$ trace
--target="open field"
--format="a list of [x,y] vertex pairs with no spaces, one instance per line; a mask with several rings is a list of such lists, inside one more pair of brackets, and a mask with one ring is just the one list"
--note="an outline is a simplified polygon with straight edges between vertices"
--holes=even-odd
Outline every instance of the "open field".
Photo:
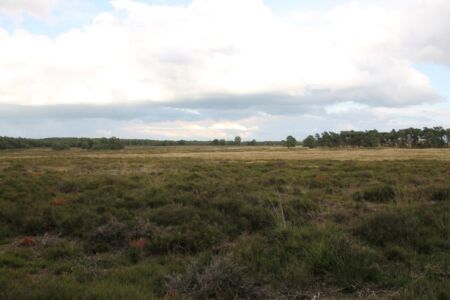
[[130,148],[118,151],[54,151],[43,149],[0,151],[0,299],[314,299],[450,299],[450,149],[368,149],[334,150],[270,147],[205,147],[164,147]]
[[248,146],[244,147],[222,146],[223,147],[205,146],[175,146],[171,147],[140,147],[130,148],[119,151],[89,151],[77,149],[73,149],[69,151],[56,152],[49,149],[17,150],[1,151],[0,160],[13,159],[31,159],[55,157],[60,158],[68,157],[91,158],[119,158],[123,159],[132,158],[197,158],[217,160],[319,160],[350,160],[369,161],[392,160],[412,160],[416,159],[425,160],[439,160],[450,161],[450,148],[432,149],[412,149],[390,148],[368,149],[316,149],[300,148],[288,149],[285,147],[266,147],[260,146],[252,147]]

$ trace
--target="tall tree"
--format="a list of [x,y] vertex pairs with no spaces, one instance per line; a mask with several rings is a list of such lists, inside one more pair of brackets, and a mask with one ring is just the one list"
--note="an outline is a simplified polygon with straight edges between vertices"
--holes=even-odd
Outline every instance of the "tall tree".
[[297,141],[293,136],[289,135],[290,136],[287,136],[286,140],[286,144],[288,148],[292,148],[296,146],[297,142]]
[[309,135],[308,137],[303,140],[302,144],[306,147],[313,148],[317,146],[317,142],[315,138],[313,137],[315,136]]

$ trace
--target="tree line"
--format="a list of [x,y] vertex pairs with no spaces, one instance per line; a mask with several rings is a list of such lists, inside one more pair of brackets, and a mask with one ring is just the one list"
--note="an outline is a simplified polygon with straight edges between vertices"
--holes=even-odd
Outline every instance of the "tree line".
[[165,140],[135,139],[120,139],[115,137],[109,138],[47,138],[39,139],[4,137],[0,136],[0,149],[15,149],[38,148],[51,148],[54,150],[63,150],[73,148],[78,148],[90,150],[119,150],[129,146],[133,147],[140,146],[181,146],[185,145],[196,146],[202,146],[209,145],[222,146],[226,145],[235,146],[245,145],[249,146],[264,145],[269,146],[282,145],[282,141],[256,141],[255,139],[247,141],[242,141],[240,136],[236,136],[233,140],[217,139],[209,141]]
[[1,137],[0,135],[0,149],[15,149],[38,148],[51,148],[55,150],[63,150],[71,148],[78,148],[94,150],[116,150],[123,149],[125,145],[124,141],[114,137],[110,138],[53,138],[35,139],[25,138]]
[[[303,146],[312,148],[317,147],[391,147],[414,148],[441,148],[449,146],[450,138],[450,129],[445,129],[442,127],[436,127],[430,128],[426,127],[422,129],[412,128],[397,130],[392,130],[388,132],[380,132],[376,130],[360,131],[342,131],[338,133],[327,131],[320,134],[310,135],[301,142]],[[288,136],[284,141],[256,141],[255,139],[248,141],[242,141],[241,137],[237,136],[234,140],[216,139],[211,141],[163,140],[135,139],[120,139],[115,137],[107,138],[49,138],[39,139],[4,137],[0,136],[0,149],[43,148],[51,148],[55,150],[62,150],[72,148],[78,148],[92,150],[120,150],[127,146],[159,146],[210,145],[220,146],[229,145],[238,146],[242,145],[253,146],[269,146],[284,145],[288,147],[296,147],[297,141],[294,137]]]
[[445,129],[442,127],[436,127],[430,128],[426,127],[422,129],[414,128],[410,128],[398,130],[392,130],[388,132],[380,132],[376,130],[360,131],[341,131],[340,133],[330,132],[324,132],[320,134],[312,135],[305,138],[302,142],[303,146],[312,148],[317,147],[388,147],[411,148],[443,148],[449,146],[450,138],[450,129]]

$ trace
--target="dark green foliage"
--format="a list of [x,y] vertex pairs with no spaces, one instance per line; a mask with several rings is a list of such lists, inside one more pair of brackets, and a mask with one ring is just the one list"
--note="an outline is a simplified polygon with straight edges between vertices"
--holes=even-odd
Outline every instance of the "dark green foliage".
[[52,146],[52,150],[59,151],[66,150],[70,149],[70,145],[60,142],[61,143],[54,143]]
[[430,200],[434,201],[438,201],[438,202],[442,201],[446,201],[450,200],[450,186],[448,187],[434,187],[430,189]]
[[377,263],[378,259],[376,252],[368,248],[362,247],[347,237],[344,233],[332,228],[296,227],[290,227],[285,229],[273,231],[266,237],[247,240],[243,240],[241,244],[236,247],[237,259],[240,266],[246,266],[249,274],[253,274],[263,282],[271,282],[281,286],[286,285],[291,288],[304,285],[310,285],[318,278],[334,281],[333,283],[345,287],[353,286],[359,287],[368,282],[377,282],[380,278],[381,272]]
[[288,136],[286,139],[286,145],[288,148],[292,148],[296,146],[297,144],[297,140],[292,136]]
[[394,189],[392,186],[388,185],[382,185],[380,186],[376,186],[370,187],[362,191],[358,192],[356,192],[353,196],[355,200],[359,201],[363,200],[365,201],[382,203],[385,202],[391,202],[395,201],[396,194]]
[[112,219],[107,223],[98,227],[87,233],[88,246],[95,252],[104,252],[114,248],[119,248],[123,247],[126,243],[128,230],[126,225],[120,222],[115,219]]
[[[316,147],[380,147],[429,148],[439,148],[448,147],[450,139],[450,129],[444,129],[443,127],[425,128],[421,129],[412,128],[397,130],[393,130],[389,132],[378,132],[377,130],[361,131],[341,131],[340,133],[326,132],[314,136],[310,135],[303,140],[303,146],[311,148]],[[107,138],[55,138],[35,139],[4,137],[0,137],[0,149],[14,149],[40,147],[49,147],[55,150],[65,150],[71,148],[75,148],[101,150],[118,150],[122,149],[126,146],[164,146],[207,145],[223,146],[226,145],[241,145],[241,139],[238,135],[233,141],[227,141],[223,139],[215,139],[209,142],[205,141],[189,141],[181,140],[177,141],[163,140],[156,140]],[[293,148],[298,142],[291,135],[283,142],[277,141],[270,141],[258,142],[254,139],[245,143],[250,146],[261,145],[286,145]]]
[[23,148],[46,147],[52,148],[54,150],[58,151],[63,150],[67,150],[71,148],[91,149],[98,150],[118,150],[123,149],[126,144],[135,144],[128,140],[122,140],[114,137],[108,138],[56,138],[34,139],[3,137],[0,136],[0,149],[18,149]]
[[410,283],[397,294],[392,297],[392,299],[399,300],[405,300],[428,299],[446,300],[450,299],[450,289],[448,279],[448,274],[440,273],[433,272],[432,270],[427,270],[425,274],[417,278],[417,279]]
[[29,259],[29,256],[19,252],[6,252],[0,259],[0,268],[4,268],[4,267],[16,269],[16,268],[20,268],[26,266],[27,262],[27,259]]
[[340,133],[326,132],[314,136],[310,135],[303,141],[303,145],[310,148],[317,147],[377,147],[381,146],[388,147],[419,148],[439,148],[448,147],[450,139],[449,130],[441,127],[428,128],[426,127],[422,129],[411,128],[398,130],[393,130],[389,132],[378,132],[377,130],[361,131],[341,131]]
[[304,147],[313,148],[317,146],[317,142],[315,138],[313,137],[315,136],[310,135],[304,139],[302,143],[302,144]]
[[113,137],[108,139],[106,138],[102,138],[98,140],[94,141],[93,145],[92,145],[91,149],[96,150],[119,150],[124,148],[124,145],[120,139]]
[[129,259],[132,264],[137,264],[142,258],[143,251],[141,249],[134,247],[130,247],[128,251],[128,257]]
[[229,256],[217,257],[206,263],[199,262],[189,266],[185,274],[172,278],[169,287],[169,296],[187,297],[191,299],[265,299],[269,297],[264,288],[255,283],[250,278],[246,277],[243,267],[239,265]]
[[434,209],[433,214],[425,213],[428,211],[424,206],[417,210],[405,209],[397,209],[390,211],[384,211],[373,214],[363,221],[361,225],[356,229],[357,235],[375,245],[384,246],[393,244],[412,248],[417,251],[427,253],[434,251],[439,251],[448,246],[446,239],[448,238],[449,226],[445,223],[449,221],[448,211],[440,210],[441,208]]
[[251,146],[256,146],[257,145],[257,141],[254,139],[250,141],[247,143],[247,144]]

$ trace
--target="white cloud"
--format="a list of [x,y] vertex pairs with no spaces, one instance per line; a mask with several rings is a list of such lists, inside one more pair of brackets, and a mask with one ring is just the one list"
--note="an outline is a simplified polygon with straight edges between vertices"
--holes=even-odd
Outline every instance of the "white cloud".
[[[101,13],[86,27],[69,31],[54,38],[34,35],[22,30],[10,34],[0,30],[0,102],[29,105],[76,103],[91,103],[98,104],[143,101],[165,101],[198,98],[213,94],[239,95],[273,93],[305,97],[312,91],[325,90],[332,96],[334,92],[350,100],[375,103],[379,101],[384,105],[404,105],[434,100],[436,96],[427,79],[412,67],[413,60],[427,57],[446,60],[446,45],[432,43],[434,35],[443,33],[447,16],[432,5],[450,7],[439,0],[427,1],[428,6],[423,8],[421,16],[437,25],[426,27],[415,41],[415,22],[407,13],[415,13],[416,6],[408,4],[396,9],[389,5],[383,6],[364,5],[354,2],[320,14],[324,20],[321,24],[305,25],[274,17],[268,7],[260,0],[195,0],[187,7],[150,5],[130,0],[116,0],[112,2],[115,11]],[[24,1],[32,10],[37,1]],[[120,17],[119,11],[125,11],[127,16]],[[16,7],[9,0],[9,7]]]
[[[10,33],[0,28],[0,103],[39,107],[51,111],[46,105],[55,106],[54,111],[64,110],[63,104],[96,105],[96,112],[91,116],[109,118],[97,113],[108,107],[112,107],[105,116],[111,115],[124,135],[135,133],[150,137],[183,138],[229,138],[236,134],[249,137],[266,135],[272,137],[289,128],[295,117],[304,126],[309,121],[312,125],[304,129],[309,133],[325,126],[340,128],[376,126],[377,122],[398,125],[414,120],[430,124],[432,120],[421,118],[421,114],[438,113],[438,109],[424,110],[414,106],[439,100],[427,77],[414,68],[414,63],[433,62],[450,66],[450,2],[446,0],[353,1],[326,11],[297,11],[286,17],[276,17],[262,0],[195,0],[188,6],[151,5],[132,0],[112,0],[113,11],[99,13],[87,26],[65,32],[55,37],[33,34],[22,29]],[[0,0],[0,13],[20,18],[24,13],[43,18],[50,12],[57,0]],[[132,105],[146,102],[159,102],[143,111]],[[161,115],[159,121],[144,121],[146,112]],[[121,104],[127,105],[125,121],[119,121]],[[171,106],[170,118],[164,118],[165,106]],[[110,133],[109,129],[92,134]],[[179,113],[184,119],[173,120]],[[248,116],[254,109],[254,119]],[[447,116],[436,115],[440,120]]]
[[[250,126],[254,120],[253,118],[240,120],[239,122],[221,121],[208,120],[200,121],[183,121],[161,122],[154,123],[134,122],[129,122],[123,126],[123,130],[131,134],[162,139],[198,139],[202,140],[214,138],[219,138],[228,139],[237,135],[239,135],[243,138],[248,138],[254,135],[258,128],[257,126]],[[249,122],[249,126],[245,124]]]
[[2,13],[17,20],[22,18],[24,13],[40,18],[44,18],[48,16],[52,9],[56,5],[57,0],[0,0],[0,18]]

